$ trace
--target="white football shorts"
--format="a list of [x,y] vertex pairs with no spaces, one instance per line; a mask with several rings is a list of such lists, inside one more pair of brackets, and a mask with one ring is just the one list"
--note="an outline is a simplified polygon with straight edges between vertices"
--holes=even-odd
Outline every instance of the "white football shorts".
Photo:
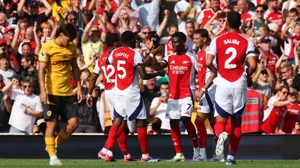
[[175,99],[169,99],[168,102],[166,113],[166,118],[171,119],[179,119],[183,116],[187,117],[191,117],[191,115],[193,108],[193,101],[191,97],[186,97],[186,98],[174,100]]

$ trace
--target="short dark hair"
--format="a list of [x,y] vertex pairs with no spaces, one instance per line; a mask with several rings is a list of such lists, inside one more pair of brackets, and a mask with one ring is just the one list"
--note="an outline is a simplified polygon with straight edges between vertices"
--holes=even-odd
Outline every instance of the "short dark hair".
[[134,33],[131,31],[126,31],[122,33],[121,38],[122,43],[127,45],[132,46],[134,43]]
[[186,35],[184,33],[180,32],[175,32],[172,36],[172,38],[179,37],[177,38],[184,40],[182,41],[186,42]]
[[119,41],[120,41],[120,37],[117,33],[113,33],[108,35],[107,35],[106,39],[106,43],[107,47],[113,47],[113,44]]
[[298,10],[295,8],[291,8],[289,11],[289,13],[296,13],[297,16],[298,14]]
[[256,6],[255,9],[256,10],[259,8],[263,8],[264,11],[264,5],[260,4]]
[[9,60],[9,56],[4,52],[3,51],[0,55],[0,61],[1,59],[5,59]]
[[238,30],[241,24],[241,16],[238,12],[234,11],[232,11],[228,13],[227,17],[227,21],[230,28]]
[[70,41],[73,41],[77,36],[77,29],[75,25],[71,23],[65,23],[67,24],[63,24],[59,26],[59,29],[57,33],[59,35],[61,33],[70,38]]
[[194,31],[194,34],[200,34],[201,37],[204,37],[208,39],[209,38],[209,34],[207,30],[205,29],[198,29]]
[[22,47],[26,45],[28,45],[31,49],[32,47],[30,43],[31,42],[25,42],[20,46]]
[[33,54],[27,54],[22,57],[23,58],[27,61],[31,61],[31,65],[35,64],[34,63],[34,61],[35,59]]

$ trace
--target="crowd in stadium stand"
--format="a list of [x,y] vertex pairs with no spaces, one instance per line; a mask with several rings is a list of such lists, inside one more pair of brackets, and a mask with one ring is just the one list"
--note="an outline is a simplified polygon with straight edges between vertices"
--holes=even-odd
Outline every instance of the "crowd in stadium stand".
[[[248,96],[242,127],[242,133],[289,134],[300,134],[300,111],[298,90],[300,86],[299,80],[300,36],[300,0],[235,0],[180,0],[174,5],[173,11],[169,11],[168,1],[156,0],[0,0],[0,6],[0,132],[7,133],[42,134],[46,125],[43,119],[43,107],[39,97],[38,67],[39,69],[38,55],[43,54],[40,50],[44,43],[55,38],[60,24],[65,23],[74,23],[78,30],[78,36],[73,42],[77,45],[78,65],[81,72],[81,82],[84,94],[87,95],[90,79],[98,59],[108,48],[105,41],[108,34],[115,33],[120,34],[129,30],[135,33],[136,49],[146,59],[147,41],[152,40],[155,46],[163,45],[165,50],[155,56],[158,61],[162,60],[164,56],[173,53],[171,35],[177,31],[185,32],[187,38],[186,45],[187,52],[198,56],[194,41],[194,30],[201,28],[207,29],[211,40],[227,32],[226,17],[228,12],[234,10],[240,12],[242,20],[240,31],[243,35],[251,39],[255,45],[258,62],[257,69],[253,76],[249,79]],[[161,134],[168,133],[170,129],[169,121],[165,116],[167,106],[169,90],[168,75],[147,80],[140,80],[140,87],[148,117],[148,134]],[[108,133],[109,129],[112,124],[108,107],[104,98],[103,75],[108,76],[110,74],[101,74],[98,78],[93,93],[93,104],[90,108],[84,100],[78,104],[79,125],[75,133]],[[128,133],[135,133],[135,122],[128,122]],[[206,124],[207,131],[213,135],[211,124],[207,119]],[[192,119],[196,119],[198,103],[196,101]],[[147,74],[155,71],[150,67],[146,67]],[[74,97],[76,94],[76,84],[73,78],[72,83],[74,87]],[[200,89],[196,77],[196,89]],[[177,23],[171,21],[172,17],[177,19]],[[182,123],[181,132],[186,132]],[[164,4],[164,8],[160,7]]]

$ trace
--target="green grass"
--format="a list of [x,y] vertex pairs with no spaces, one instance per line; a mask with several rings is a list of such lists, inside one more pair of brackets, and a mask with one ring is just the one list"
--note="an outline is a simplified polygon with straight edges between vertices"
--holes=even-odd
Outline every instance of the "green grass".
[[[96,168],[105,167],[109,168],[122,167],[133,168],[137,167],[148,168],[157,168],[161,167],[164,168],[180,168],[184,167],[191,168],[195,167],[202,168],[229,167],[224,164],[226,163],[206,162],[167,162],[164,160],[160,162],[156,163],[145,163],[135,162],[125,163],[120,160],[117,162],[111,163],[107,163],[101,160],[65,160],[61,160],[64,165],[61,167],[68,168]],[[294,168],[299,167],[300,161],[294,160],[288,160],[274,161],[268,160],[264,161],[252,160],[237,160],[238,167],[249,168],[257,167],[270,168],[287,168],[285,167]],[[0,159],[0,168],[37,168],[50,167],[47,159]]]

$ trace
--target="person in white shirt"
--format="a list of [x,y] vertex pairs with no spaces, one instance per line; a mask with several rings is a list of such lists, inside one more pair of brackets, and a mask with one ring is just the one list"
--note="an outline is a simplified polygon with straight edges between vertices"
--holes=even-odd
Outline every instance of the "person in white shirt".
[[152,101],[149,112],[151,116],[154,116],[148,126],[148,135],[150,130],[151,133],[151,130],[158,134],[160,134],[161,130],[170,130],[170,123],[169,119],[166,118],[167,102],[168,104],[169,94],[169,84],[167,83],[162,83],[160,86],[160,90],[161,96],[159,97],[155,97]]
[[12,79],[12,81],[7,84],[2,90],[3,93],[8,95],[10,98],[14,100],[14,103],[12,108],[11,115],[9,120],[9,124],[11,125],[9,132],[10,133],[24,133],[28,135],[33,132],[32,131],[37,117],[42,117],[43,113],[42,102],[41,104],[40,97],[34,94],[33,93],[33,89],[34,87],[32,82],[30,81],[23,81],[22,84],[22,89],[20,90],[12,89],[12,86],[16,79]]
[[185,25],[188,20],[192,21],[196,21],[199,14],[200,14],[201,10],[201,3],[197,1],[189,0],[181,0],[175,4],[174,11],[176,13],[177,17],[178,27],[180,32],[182,32],[186,34]]
[[142,25],[144,26],[148,26],[153,31],[157,31],[159,28],[159,13],[161,2],[161,0],[145,0],[145,1],[141,3],[141,4],[137,9],[141,18]]
[[3,76],[4,80],[3,80],[5,84],[8,84],[9,80],[8,78],[13,76],[14,72],[13,70],[9,69],[9,56],[4,52],[0,54],[0,74]]

